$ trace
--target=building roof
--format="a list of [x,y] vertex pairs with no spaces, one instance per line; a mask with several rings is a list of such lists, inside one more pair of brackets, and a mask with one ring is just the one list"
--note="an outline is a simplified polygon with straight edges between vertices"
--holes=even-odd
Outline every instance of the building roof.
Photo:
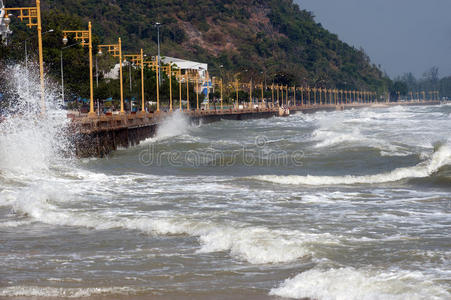
[[166,64],[173,64],[177,66],[179,68],[185,70],[187,69],[192,70],[208,70],[208,65],[209,64],[192,61],[171,57],[162,57],[161,61]]

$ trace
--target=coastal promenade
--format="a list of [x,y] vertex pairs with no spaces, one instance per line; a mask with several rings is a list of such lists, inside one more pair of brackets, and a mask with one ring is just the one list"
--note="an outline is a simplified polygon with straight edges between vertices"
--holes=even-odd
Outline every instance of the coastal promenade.
[[[83,115],[67,114],[72,121],[72,129],[77,156],[82,157],[103,157],[118,149],[118,147],[126,148],[137,145],[142,141],[154,136],[159,125],[166,119],[174,114],[174,111],[162,111],[152,113],[142,112],[134,113],[88,116],[87,114]],[[216,122],[224,119],[231,120],[239,120],[269,118],[279,116],[279,107],[264,107],[260,105],[259,107],[238,109],[231,108],[227,109],[191,110],[182,112],[194,124]],[[331,111],[369,107],[379,108],[391,106],[404,105],[436,105],[441,103],[437,100],[428,100],[426,101],[414,100],[409,101],[382,103],[365,103],[331,104],[299,105],[289,107],[290,113],[312,113],[318,111]]]

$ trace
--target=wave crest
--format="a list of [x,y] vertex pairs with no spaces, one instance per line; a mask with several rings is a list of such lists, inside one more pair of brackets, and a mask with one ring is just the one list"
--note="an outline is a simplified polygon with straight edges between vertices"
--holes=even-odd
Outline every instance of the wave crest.
[[442,145],[432,156],[429,160],[412,167],[398,168],[390,172],[372,175],[356,176],[351,175],[339,176],[313,176],[309,175],[305,176],[298,176],[294,175],[288,176],[265,175],[250,177],[253,179],[280,184],[297,185],[338,185],[343,184],[347,185],[356,184],[371,184],[393,182],[409,178],[422,178],[430,176],[444,166],[451,164],[451,149],[449,145]]
[[292,278],[288,279],[278,287],[271,290],[269,294],[276,296],[299,299],[306,298],[310,299],[327,300],[331,299],[342,300],[398,300],[409,299],[413,300],[428,299],[446,299],[449,295],[445,288],[434,283],[432,279],[424,275],[420,272],[398,271],[386,272],[375,272],[359,270],[348,267],[349,268],[333,269],[325,271],[315,269],[304,272]]

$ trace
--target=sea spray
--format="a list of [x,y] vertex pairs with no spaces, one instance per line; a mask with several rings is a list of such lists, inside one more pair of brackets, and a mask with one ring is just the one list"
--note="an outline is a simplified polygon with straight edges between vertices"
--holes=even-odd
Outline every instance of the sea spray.
[[176,111],[168,117],[164,119],[162,123],[159,126],[157,130],[156,139],[165,139],[176,136],[184,134],[188,131],[190,125],[188,117],[182,112]]
[[41,105],[40,88],[40,84],[34,76],[26,77],[35,72],[28,73],[21,65],[13,65],[6,68],[2,73],[7,79],[9,93],[14,96],[5,114],[4,120],[0,124],[0,171],[7,172],[25,174],[49,169],[53,163],[59,163],[63,160],[65,155],[71,154],[71,147],[66,132],[69,122],[64,111],[59,108],[59,99],[49,83],[46,89],[45,114],[39,111]]

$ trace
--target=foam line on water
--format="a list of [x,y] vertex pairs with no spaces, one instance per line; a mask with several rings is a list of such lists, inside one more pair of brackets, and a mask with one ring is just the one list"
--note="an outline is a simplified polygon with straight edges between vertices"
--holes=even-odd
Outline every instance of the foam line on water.
[[110,295],[131,295],[136,294],[141,291],[137,288],[125,287],[101,287],[79,288],[46,287],[36,286],[11,286],[9,287],[0,288],[0,297],[52,297],[75,298],[81,298],[93,296]]
[[442,145],[437,151],[433,153],[432,157],[428,160],[412,167],[398,168],[390,172],[372,175],[356,176],[351,175],[339,176],[313,176],[309,175],[305,176],[298,176],[294,175],[288,176],[266,175],[249,177],[252,179],[279,184],[296,185],[339,185],[343,184],[347,185],[358,184],[371,184],[393,182],[409,178],[422,178],[427,177],[438,171],[442,167],[451,163],[451,149],[449,145]]
[[213,222],[187,218],[186,216],[162,217],[145,216],[137,217],[125,217],[111,211],[99,212],[59,208],[58,204],[59,194],[57,186],[53,192],[50,186],[42,186],[11,192],[5,195],[0,195],[0,205],[10,205],[16,213],[23,214],[37,221],[57,226],[70,226],[92,228],[96,230],[120,229],[137,230],[148,234],[167,235],[186,235],[198,237],[200,245],[197,253],[228,252],[232,257],[255,264],[280,263],[293,261],[299,258],[314,255],[312,244],[321,243],[339,243],[338,238],[327,233],[315,234],[292,230],[279,230],[271,229],[261,226],[253,226],[248,224],[236,223],[226,225]]
[[355,269],[347,266],[347,268],[333,269],[326,270],[314,269],[304,272],[292,278],[285,280],[279,287],[271,289],[269,294],[272,295],[286,298],[301,299],[305,298],[323,300],[402,300],[406,299],[415,300],[430,300],[449,299],[450,295],[445,288],[435,283],[431,277],[425,275],[420,272],[413,272],[404,270],[396,271],[374,271]]

